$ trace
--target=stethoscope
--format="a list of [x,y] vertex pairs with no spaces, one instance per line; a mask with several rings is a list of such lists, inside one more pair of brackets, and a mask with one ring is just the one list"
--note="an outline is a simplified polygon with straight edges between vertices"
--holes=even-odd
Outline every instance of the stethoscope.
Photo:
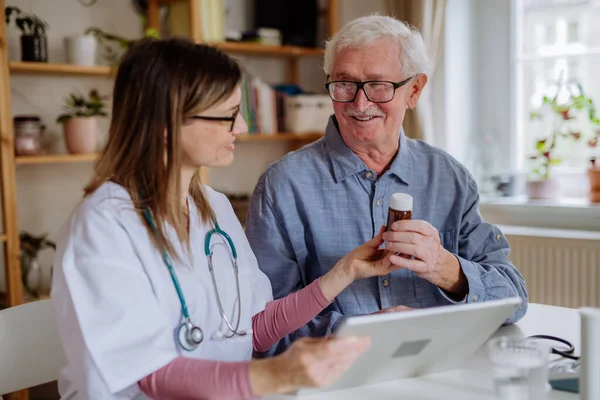
[[560,350],[552,346],[551,349],[551,353],[557,355],[561,356],[561,357],[577,361],[581,358],[579,356],[575,356],[574,353],[575,349],[573,344],[567,340],[559,337],[548,335],[534,335],[527,337],[530,339],[541,339],[545,340],[558,342],[565,345],[568,348]]
[[[236,335],[241,336],[245,336],[248,332],[239,329],[241,314],[240,287],[239,280],[239,272],[237,258],[237,252],[234,244],[229,235],[220,228],[215,218],[213,218],[214,228],[208,232],[205,238],[205,255],[207,256],[208,264],[217,304],[222,320],[227,326],[229,333],[220,331],[215,332],[215,339],[230,338]],[[216,282],[212,260],[214,252],[213,248],[217,246],[222,246],[226,248],[225,243],[217,243],[211,247],[211,239],[213,235],[219,235],[224,238],[229,246],[228,252],[235,274],[237,297],[236,301],[237,305],[237,319],[235,329],[224,311],[220,298]],[[167,266],[181,305],[184,322],[177,328],[177,341],[185,351],[193,351],[201,344],[204,339],[204,334],[202,329],[198,326],[192,323],[184,296],[170,258],[165,249],[162,254],[164,261]],[[146,207],[143,214],[156,235],[157,230],[149,211]]]

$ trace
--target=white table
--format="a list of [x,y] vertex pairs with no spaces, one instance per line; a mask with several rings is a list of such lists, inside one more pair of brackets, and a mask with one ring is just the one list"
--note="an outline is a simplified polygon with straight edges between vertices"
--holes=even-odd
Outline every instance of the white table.
[[[442,399],[477,400],[494,400],[494,393],[490,367],[483,346],[467,364],[463,369],[451,371],[414,378],[403,379],[384,383],[328,392],[316,395],[304,396],[299,397],[291,395],[281,396],[266,396],[266,400],[289,400],[294,399],[311,400],[398,399],[425,400]],[[530,304],[526,316],[518,324],[501,327],[494,336],[513,335],[527,336],[539,334],[553,335],[569,340],[575,347],[575,354],[579,356],[580,344],[580,319],[578,310],[559,307],[535,304]],[[549,392],[548,399],[555,400],[571,400],[580,398],[577,394],[554,390]],[[558,360],[558,356],[552,355],[552,360]]]

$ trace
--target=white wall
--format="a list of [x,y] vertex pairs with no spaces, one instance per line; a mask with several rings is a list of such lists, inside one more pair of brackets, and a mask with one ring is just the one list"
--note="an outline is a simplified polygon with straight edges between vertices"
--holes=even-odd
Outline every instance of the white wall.
[[440,135],[439,146],[444,148],[452,155],[463,163],[469,161],[469,149],[464,145],[475,132],[475,109],[477,105],[474,99],[478,69],[474,68],[475,52],[474,0],[449,0],[447,4],[445,31],[444,63],[440,68],[444,78],[444,97],[441,102],[445,107],[445,130]]
[[[91,176],[92,170],[91,162],[74,164],[22,165],[17,167],[17,192],[19,229],[35,234],[49,233],[50,239],[55,239],[58,231],[80,199],[83,186]],[[140,37],[142,33],[142,24],[129,0],[101,0],[89,8],[83,7],[75,0],[6,0],[7,5],[20,7],[23,11],[37,14],[48,22],[49,61],[59,63],[65,61],[63,37],[81,33],[90,26],[96,26],[106,31],[132,38]],[[50,152],[65,153],[61,127],[54,122],[61,109],[63,99],[72,91],[86,93],[92,88],[98,88],[101,93],[112,93],[112,80],[98,77],[66,77],[13,75],[11,79],[12,114],[39,114],[46,125],[45,142]],[[250,193],[260,175],[270,163],[282,157],[287,151],[287,143],[238,143],[236,151],[236,159],[232,167],[210,172],[211,185],[222,192]],[[245,66],[269,83],[287,82],[287,59],[240,56]],[[226,28],[243,30],[249,28],[252,22],[251,15],[252,0],[227,0],[229,12]],[[363,14],[384,11],[384,0],[365,2],[361,0],[345,0],[341,2],[340,24]],[[323,91],[322,59],[303,59],[301,69],[301,82],[307,91]],[[8,27],[8,47],[11,60],[20,61],[19,31],[12,26]],[[43,264],[50,265],[52,255],[47,251],[42,257]],[[101,132],[107,132],[108,118],[100,122]],[[5,288],[3,265],[0,272],[0,288]]]

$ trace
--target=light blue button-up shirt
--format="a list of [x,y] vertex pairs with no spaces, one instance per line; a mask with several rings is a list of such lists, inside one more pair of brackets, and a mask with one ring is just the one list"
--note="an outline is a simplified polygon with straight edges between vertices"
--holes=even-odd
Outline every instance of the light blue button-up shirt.
[[[523,299],[523,303],[506,322],[513,323],[525,315],[528,297],[523,276],[508,259],[509,245],[499,228],[483,221],[478,208],[479,195],[476,183],[467,169],[446,153],[423,142],[409,139],[401,131],[399,150],[389,169],[378,177],[342,140],[333,115],[329,121],[324,138],[287,155],[273,164],[262,174],[252,196],[247,216],[246,233],[257,258],[259,266],[271,280],[274,298],[281,298],[304,287],[327,272],[348,252],[372,238],[387,221],[389,201],[394,192],[404,192],[413,196],[413,219],[425,220],[438,229],[442,245],[457,257],[468,281],[469,293],[461,302],[477,302],[519,296]],[[333,332],[344,316],[367,314],[396,305],[422,308],[456,303],[441,289],[410,271],[402,269],[385,276],[355,281],[339,295],[330,306],[306,325],[280,341],[269,353],[274,354],[281,352],[296,338],[303,336],[322,336]]]

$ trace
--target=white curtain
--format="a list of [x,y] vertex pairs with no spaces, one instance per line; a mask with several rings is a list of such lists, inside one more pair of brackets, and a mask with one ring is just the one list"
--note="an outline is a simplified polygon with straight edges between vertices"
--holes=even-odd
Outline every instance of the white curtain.
[[422,93],[416,108],[412,111],[408,110],[403,124],[405,132],[408,137],[424,140],[430,144],[434,144],[434,128],[432,98],[431,93],[432,84],[431,80],[438,66],[443,53],[445,12],[447,0],[386,0],[387,14],[412,25],[420,31],[427,49],[430,62],[430,68],[427,72],[429,81]]

